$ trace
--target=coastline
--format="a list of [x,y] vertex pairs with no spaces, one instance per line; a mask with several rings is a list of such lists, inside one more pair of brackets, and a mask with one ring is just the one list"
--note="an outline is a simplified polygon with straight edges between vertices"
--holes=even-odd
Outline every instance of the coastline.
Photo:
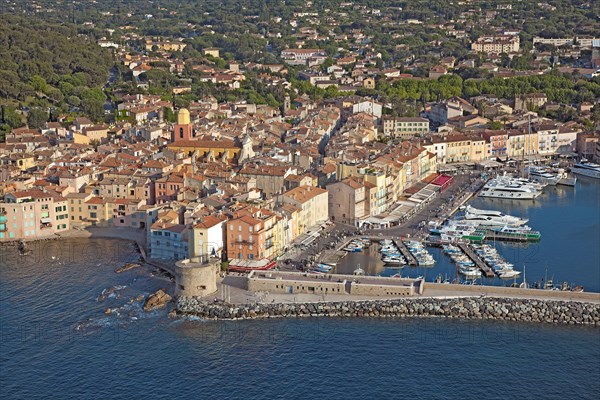
[[52,236],[29,239],[16,239],[0,242],[0,246],[16,246],[19,242],[30,243],[34,243],[64,239],[75,238],[98,238],[117,239],[130,240],[145,245],[146,239],[146,232],[138,229],[114,227],[87,227],[80,229],[71,229]]

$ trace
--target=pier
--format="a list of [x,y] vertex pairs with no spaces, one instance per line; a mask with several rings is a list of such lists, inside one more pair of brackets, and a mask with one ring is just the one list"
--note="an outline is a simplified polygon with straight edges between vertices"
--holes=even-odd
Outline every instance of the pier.
[[401,240],[398,240],[394,239],[393,241],[397,247],[403,255],[407,261],[408,266],[417,267],[418,265],[418,261]]
[[464,254],[466,254],[475,264],[483,273],[487,278],[491,278],[495,277],[495,273],[472,249],[472,248],[465,244],[459,243],[458,246]]
[[346,255],[346,252],[342,250],[324,250],[322,256],[319,258],[319,262],[325,264],[329,265],[336,266],[339,261]]

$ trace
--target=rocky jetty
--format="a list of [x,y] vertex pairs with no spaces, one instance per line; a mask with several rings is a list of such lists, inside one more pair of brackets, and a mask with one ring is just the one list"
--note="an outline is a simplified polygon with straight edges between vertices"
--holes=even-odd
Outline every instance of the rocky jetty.
[[115,269],[116,274],[117,273],[120,273],[136,268],[140,267],[141,265],[137,263],[126,263],[125,265],[119,268]]
[[446,299],[424,298],[412,298],[388,300],[355,301],[302,303],[241,304],[207,303],[195,297],[180,297],[177,302],[177,313],[183,315],[192,315],[208,319],[222,320],[237,319],[319,317],[434,317],[464,319],[493,320],[600,326],[600,304],[579,302],[505,298],[477,297]]
[[144,303],[143,308],[145,312],[151,311],[157,309],[163,308],[171,301],[172,297],[163,290],[159,288],[159,290],[149,296]]

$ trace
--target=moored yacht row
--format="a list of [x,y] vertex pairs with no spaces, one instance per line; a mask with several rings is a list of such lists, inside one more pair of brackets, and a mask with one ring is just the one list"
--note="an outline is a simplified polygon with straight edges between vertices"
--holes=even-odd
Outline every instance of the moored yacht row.
[[474,262],[465,254],[464,254],[460,248],[451,244],[446,244],[448,245],[443,245],[443,252],[447,254],[457,266],[459,273],[469,279],[475,279],[481,277],[481,271],[476,267]]
[[482,258],[487,265],[491,267],[498,276],[502,279],[514,279],[522,273],[513,269],[514,265],[505,261],[495,248],[487,244],[479,245],[472,245],[472,246],[477,254]]
[[436,262],[432,255],[428,252],[425,245],[421,242],[413,240],[407,240],[403,242],[411,253],[416,259],[419,266],[426,267],[433,266]]
[[403,268],[407,263],[405,258],[397,247],[392,240],[387,239],[380,241],[380,250],[381,258],[388,268]]

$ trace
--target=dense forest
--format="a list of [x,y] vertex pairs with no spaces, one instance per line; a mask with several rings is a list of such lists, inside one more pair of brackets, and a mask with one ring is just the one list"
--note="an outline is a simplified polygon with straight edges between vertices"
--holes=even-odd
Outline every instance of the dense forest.
[[3,16],[0,20],[0,100],[3,104],[4,121],[13,127],[20,124],[19,119],[14,117],[13,108],[19,106],[35,111],[29,114],[34,126],[42,119],[39,111],[60,113],[75,109],[79,109],[97,121],[103,118],[103,105],[106,98],[101,88],[107,79],[109,70],[114,63],[111,53],[101,48],[84,35],[80,35],[76,27],[72,25],[60,25],[46,22],[29,17]]
[[[460,40],[448,40],[443,24],[453,21],[457,29],[467,30],[470,40],[497,29],[520,29],[522,42],[530,41],[533,36],[553,37],[598,34],[598,6],[587,0],[548,0],[545,8],[536,0],[513,1],[503,0],[484,0],[462,3],[443,0],[314,0],[309,8],[305,0],[156,0],[149,2],[134,0],[83,0],[76,2],[64,0],[38,0],[34,3],[23,0],[0,0],[6,3],[4,10],[14,13],[31,13],[48,21],[61,22],[68,20],[74,24],[91,23],[99,29],[133,26],[143,35],[186,38],[190,45],[182,56],[196,57],[195,50],[207,47],[219,47],[226,60],[275,62],[278,51],[296,42],[290,20],[296,20],[302,25],[313,18],[312,12],[321,20],[315,25],[320,33],[347,33],[354,29],[362,29],[369,33],[371,42],[384,56],[385,60],[401,60],[407,56],[427,56],[435,46],[431,44],[440,41],[439,48],[444,54],[462,57],[468,52],[468,46]],[[333,56],[339,44],[329,39],[306,44],[324,48]],[[415,19],[441,25],[437,29],[427,26],[400,24],[408,19]],[[487,12],[497,13],[487,24],[481,24],[481,15]],[[365,14],[362,7],[384,11],[376,16]],[[498,12],[498,5],[510,4],[512,9]],[[409,52],[396,49],[398,45],[409,45]],[[343,10],[343,17],[335,13]],[[294,13],[308,13],[302,16]]]

